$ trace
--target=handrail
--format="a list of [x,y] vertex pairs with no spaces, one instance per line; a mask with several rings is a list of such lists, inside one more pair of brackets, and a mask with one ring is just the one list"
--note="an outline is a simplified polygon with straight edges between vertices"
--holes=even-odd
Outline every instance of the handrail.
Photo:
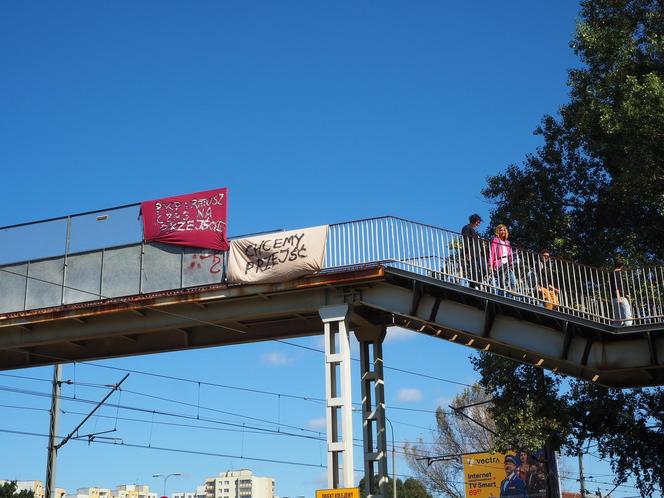
[[[508,248],[485,239],[468,239],[456,232],[395,217],[387,216],[330,225],[326,267],[349,266],[387,260],[395,261],[389,265],[475,289],[490,294],[494,294],[609,325],[624,326],[664,321],[664,267],[650,267],[624,271],[620,274],[555,258],[545,260],[537,253],[512,246]],[[499,259],[504,251],[505,258]]]
[[[478,292],[500,296],[608,325],[619,326],[639,325],[664,321],[664,267],[655,266],[624,271],[620,274],[556,258],[545,261],[537,253],[513,246],[508,249],[483,238],[467,239],[457,232],[392,216],[383,216],[332,224],[329,227],[324,268],[328,270],[370,264],[378,264],[398,268],[456,285],[473,288]],[[131,204],[103,210],[99,210],[38,222],[67,220],[67,229],[71,227],[72,216],[81,216],[138,206]],[[65,251],[63,267],[67,268],[67,259],[70,255],[95,251],[94,247],[85,251]],[[58,285],[64,286],[68,277],[65,269]],[[26,258],[27,263],[52,258]],[[23,227],[25,223],[3,228]],[[63,290],[61,304],[66,303]],[[107,250],[120,245],[112,244]]]
[[123,209],[133,207],[140,206],[140,203],[132,203],[103,209],[99,209],[83,212],[67,215],[27,222],[4,226],[0,227],[0,230],[4,230],[35,225],[57,221],[61,221],[76,217],[85,216],[97,213],[101,213]]

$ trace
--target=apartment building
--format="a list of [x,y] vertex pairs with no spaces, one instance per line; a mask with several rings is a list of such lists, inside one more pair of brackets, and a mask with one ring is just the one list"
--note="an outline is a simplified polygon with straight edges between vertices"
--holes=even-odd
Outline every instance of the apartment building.
[[78,488],[74,494],[67,494],[64,498],[111,498],[111,491],[109,488],[89,487],[84,487],[82,488]]
[[[45,491],[43,482],[39,480],[29,480],[27,481],[16,481],[17,488],[16,491],[19,492],[23,490],[26,491],[32,491],[35,498],[45,498]],[[55,498],[64,498],[67,493],[65,489],[61,488],[55,488]],[[0,480],[0,485],[10,482],[12,480]]]
[[273,478],[254,476],[250,470],[244,469],[240,470],[230,470],[219,474],[219,476],[208,478],[205,483],[205,498],[274,498],[275,483]]
[[201,485],[196,487],[196,492],[177,492],[172,494],[170,498],[206,498],[205,485]]
[[158,498],[157,494],[149,491],[149,485],[128,484],[116,486],[116,489],[112,490],[108,488],[92,487],[78,488],[75,494],[68,494],[63,498]]

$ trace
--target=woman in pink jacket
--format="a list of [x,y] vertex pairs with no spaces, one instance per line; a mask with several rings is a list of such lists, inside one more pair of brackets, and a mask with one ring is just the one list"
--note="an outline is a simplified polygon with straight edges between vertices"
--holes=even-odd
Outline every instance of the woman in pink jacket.
[[513,289],[516,287],[516,279],[511,267],[513,262],[513,255],[511,245],[508,239],[509,233],[507,227],[503,224],[499,224],[495,229],[495,236],[491,241],[489,257],[489,267],[493,275],[493,286],[497,287]]

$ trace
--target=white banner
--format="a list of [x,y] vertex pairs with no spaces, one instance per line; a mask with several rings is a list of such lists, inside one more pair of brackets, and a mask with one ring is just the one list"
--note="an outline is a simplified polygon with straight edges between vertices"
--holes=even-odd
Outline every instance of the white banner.
[[245,284],[252,283],[281,282],[291,280],[321,270],[323,264],[328,225],[284,232],[280,232],[231,241],[227,274],[229,282]]

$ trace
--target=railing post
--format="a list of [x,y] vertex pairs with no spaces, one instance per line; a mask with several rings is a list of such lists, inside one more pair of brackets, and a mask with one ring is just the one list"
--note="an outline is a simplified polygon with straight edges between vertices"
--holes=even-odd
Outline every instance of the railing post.
[[72,216],[67,216],[66,236],[65,247],[65,251],[63,259],[63,272],[62,281],[61,296],[61,300],[60,304],[64,304],[65,289],[66,285],[66,280],[68,260],[68,256],[70,249],[71,230],[71,226]]

